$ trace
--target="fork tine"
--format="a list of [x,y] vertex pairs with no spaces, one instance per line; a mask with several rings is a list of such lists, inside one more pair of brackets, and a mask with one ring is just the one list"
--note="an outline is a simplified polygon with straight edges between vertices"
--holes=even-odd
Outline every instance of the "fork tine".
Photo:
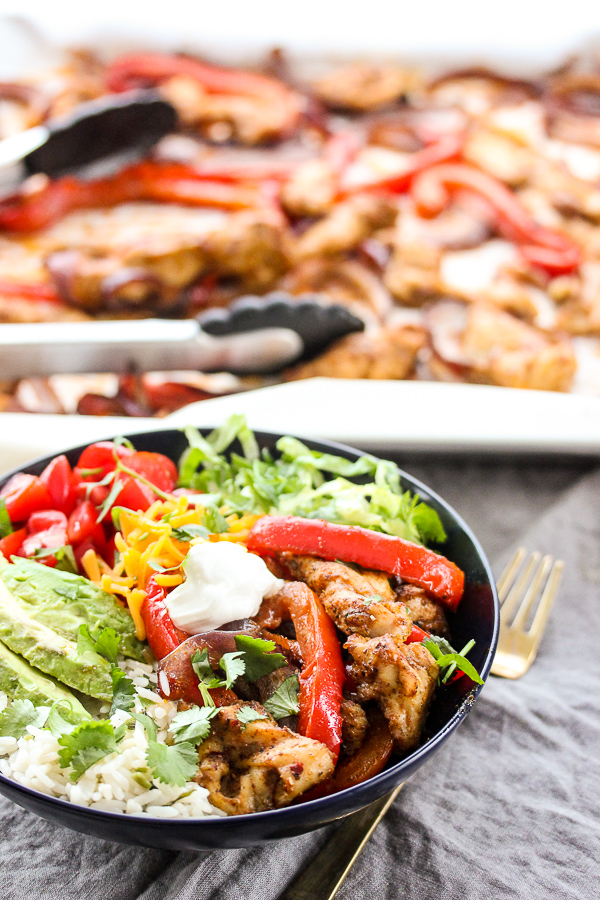
[[527,553],[525,547],[520,547],[515,552],[497,581],[497,587],[500,603],[504,601],[507,593],[513,582],[517,572],[521,564]]
[[538,597],[542,587],[546,582],[548,574],[553,562],[553,558],[547,554],[541,561],[524,596],[522,602],[517,611],[513,621],[511,627],[515,629],[523,629],[527,621],[531,609],[535,601]]
[[537,566],[541,557],[540,551],[535,551],[530,554],[523,570],[518,577],[512,586],[502,605],[500,614],[501,618],[501,623],[506,626],[510,621],[520,600],[523,595],[535,569]]
[[539,605],[529,630],[530,635],[541,637],[546,625],[552,605],[559,588],[564,568],[564,562],[558,559],[554,564],[551,571]]

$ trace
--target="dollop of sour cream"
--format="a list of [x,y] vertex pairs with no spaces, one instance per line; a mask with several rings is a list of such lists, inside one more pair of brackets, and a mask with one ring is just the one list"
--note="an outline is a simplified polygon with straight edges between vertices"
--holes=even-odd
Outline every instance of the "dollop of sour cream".
[[191,547],[183,564],[186,580],[166,596],[165,603],[170,616],[176,627],[189,634],[196,634],[214,630],[231,621],[255,616],[264,598],[278,591],[284,582],[273,575],[261,558],[249,552],[241,545],[226,541],[197,543]]

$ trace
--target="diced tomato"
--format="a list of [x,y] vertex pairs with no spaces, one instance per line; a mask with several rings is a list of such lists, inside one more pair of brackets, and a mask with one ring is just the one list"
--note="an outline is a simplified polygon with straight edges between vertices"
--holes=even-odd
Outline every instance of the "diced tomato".
[[146,511],[154,502],[156,497],[153,491],[148,487],[131,476],[127,476],[123,478],[123,486],[116,498],[113,506],[121,506],[134,511]]
[[69,517],[67,534],[70,543],[76,545],[91,538],[97,526],[98,512],[93,503],[89,500],[81,500],[76,506]]
[[177,467],[169,458],[159,453],[140,451],[134,453],[125,462],[127,467],[142,475],[162,491],[171,492],[175,487],[178,477]]
[[[29,518],[27,525],[28,536],[23,541],[19,552],[21,556],[31,557],[40,549],[62,547],[67,543],[67,519],[63,512],[56,510],[48,509],[34,512]],[[45,563],[48,558],[44,558]]]
[[27,528],[24,527],[13,532],[2,539],[0,539],[0,551],[8,561],[12,555],[18,555],[22,544],[28,533]]
[[53,504],[50,494],[46,486],[38,476],[22,473],[16,473],[0,491],[0,495],[5,501],[8,513],[13,523],[26,521],[32,513],[38,510],[51,508]]
[[65,455],[60,455],[51,461],[41,474],[40,479],[46,486],[52,500],[52,507],[68,516],[72,512],[77,500],[77,489],[78,477],[74,476],[70,465]]
[[125,458],[134,455],[134,451],[122,445],[115,445],[114,442],[106,441],[101,441],[88,446],[82,453],[78,461],[77,469],[90,470],[100,469],[102,471],[92,474],[80,476],[86,481],[100,481],[105,475],[114,470],[115,466],[115,452],[119,459],[125,460]]

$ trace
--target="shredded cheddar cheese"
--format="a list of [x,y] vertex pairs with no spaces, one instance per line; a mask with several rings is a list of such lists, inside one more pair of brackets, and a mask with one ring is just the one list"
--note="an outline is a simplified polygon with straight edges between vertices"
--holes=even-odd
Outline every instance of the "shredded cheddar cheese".
[[[82,564],[89,578],[127,605],[135,624],[137,638],[144,640],[146,633],[141,612],[149,579],[153,576],[156,584],[166,588],[177,586],[185,580],[181,567],[191,546],[207,539],[200,536],[191,536],[189,540],[184,539],[185,532],[175,533],[177,529],[184,529],[188,526],[202,526],[204,508],[199,505],[191,505],[186,495],[154,502],[146,512],[120,511],[120,529],[115,536],[117,559],[112,569],[92,550],[88,550],[82,559]],[[244,515],[240,517],[234,514],[227,517],[228,531],[220,534],[210,534],[207,540],[245,543],[251,528],[260,515]]]

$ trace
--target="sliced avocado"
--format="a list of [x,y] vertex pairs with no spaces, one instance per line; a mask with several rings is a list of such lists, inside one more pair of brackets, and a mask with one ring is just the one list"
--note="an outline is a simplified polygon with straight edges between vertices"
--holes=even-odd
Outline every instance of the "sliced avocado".
[[16,601],[2,579],[0,579],[0,638],[10,649],[26,658],[31,665],[61,682],[81,692],[103,700],[110,700],[113,694],[110,663],[98,654],[89,650],[78,657],[76,642],[67,639],[35,619],[24,609]]
[[28,699],[36,706],[46,706],[58,701],[67,701],[76,717],[81,718],[90,718],[90,714],[68,689],[33,667],[23,658],[14,653],[4,644],[0,641],[0,689],[11,699]]
[[136,638],[134,622],[128,610],[119,604],[115,598],[86,579],[74,574],[52,568],[31,560],[15,558],[12,564],[0,562],[0,575],[16,601],[31,616],[69,640],[76,642],[80,625],[86,624],[92,628],[113,627],[120,639],[119,648],[122,654],[139,660],[144,659],[144,644]]

